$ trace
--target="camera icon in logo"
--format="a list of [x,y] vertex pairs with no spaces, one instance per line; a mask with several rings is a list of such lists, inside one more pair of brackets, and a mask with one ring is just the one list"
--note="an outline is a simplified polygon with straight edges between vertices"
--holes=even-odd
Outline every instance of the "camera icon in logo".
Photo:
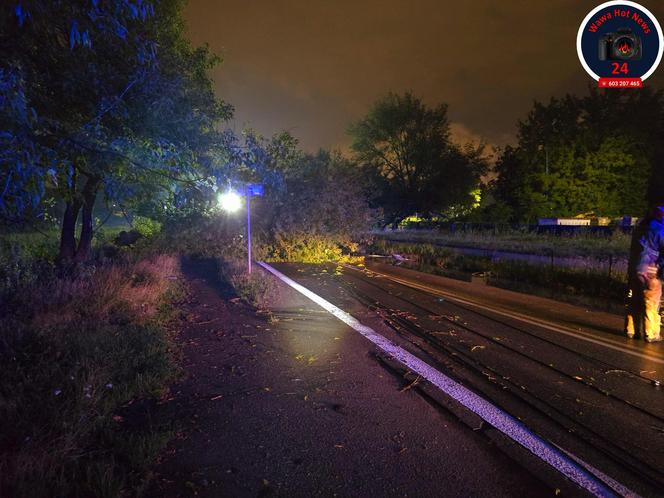
[[599,51],[598,55],[600,61],[612,60],[623,61],[628,61],[641,60],[642,56],[642,45],[641,38],[633,33],[632,29],[626,28],[620,28],[614,33],[607,33],[602,36],[599,41]]

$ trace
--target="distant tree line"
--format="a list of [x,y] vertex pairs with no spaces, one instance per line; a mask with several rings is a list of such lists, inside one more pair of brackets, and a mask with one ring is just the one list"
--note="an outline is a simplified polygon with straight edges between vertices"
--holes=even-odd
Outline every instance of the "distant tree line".
[[599,90],[592,87],[586,97],[568,95],[562,98],[552,98],[548,104],[536,102],[526,118],[518,123],[517,145],[504,148],[499,156],[495,169],[496,178],[488,185],[488,194],[494,198],[495,203],[476,213],[476,217],[489,221],[535,222],[538,217],[558,217],[585,214],[613,217],[624,215],[641,216],[645,211],[648,200],[664,190],[664,93],[647,88],[636,91]]
[[[581,215],[616,217],[627,215],[639,216],[644,213],[648,199],[664,189],[664,93],[647,88],[637,91],[598,90],[592,87],[586,97],[567,95],[562,98],[552,98],[548,104],[536,102],[524,120],[518,121],[517,144],[498,150],[496,164],[489,167],[482,146],[460,146],[451,142],[446,104],[430,108],[408,92],[402,95],[390,94],[376,102],[364,118],[350,127],[354,157],[364,172],[369,198],[373,206],[383,209],[385,224],[397,223],[411,215],[442,221],[458,220],[488,222],[536,223],[538,217],[563,217]],[[481,204],[476,204],[476,192],[481,192]]]

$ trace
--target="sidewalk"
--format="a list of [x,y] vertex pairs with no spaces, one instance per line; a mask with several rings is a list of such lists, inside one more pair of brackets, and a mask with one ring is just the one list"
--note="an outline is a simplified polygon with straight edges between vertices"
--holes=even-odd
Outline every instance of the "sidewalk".
[[161,406],[155,416],[160,419],[174,419],[180,426],[179,435],[169,446],[155,470],[156,476],[149,497],[222,496],[434,496],[550,496],[552,492],[499,451],[479,432],[474,432],[449,413],[434,407],[377,362],[372,344],[290,288],[283,286],[271,320],[236,300],[228,300],[213,278],[215,272],[203,262],[186,269],[193,299],[186,307],[187,322],[181,334],[186,378],[172,387],[173,399]]

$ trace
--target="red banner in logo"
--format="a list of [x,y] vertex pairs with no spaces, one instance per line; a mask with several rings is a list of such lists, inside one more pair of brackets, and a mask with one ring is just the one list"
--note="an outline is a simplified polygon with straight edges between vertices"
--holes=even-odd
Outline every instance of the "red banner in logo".
[[600,78],[598,82],[598,88],[642,88],[643,82],[641,78]]

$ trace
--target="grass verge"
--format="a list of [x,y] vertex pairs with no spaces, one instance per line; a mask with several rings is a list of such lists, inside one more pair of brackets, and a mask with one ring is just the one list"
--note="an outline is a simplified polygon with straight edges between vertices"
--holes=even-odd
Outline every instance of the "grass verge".
[[573,257],[580,256],[599,259],[616,258],[627,258],[632,235],[617,231],[610,236],[588,233],[551,235],[532,232],[510,231],[497,232],[477,231],[444,232],[429,230],[405,230],[397,232],[374,232],[373,234],[377,239],[386,241],[419,244],[447,245],[453,247],[461,247],[533,254],[554,254],[561,257]]
[[615,312],[622,312],[626,286],[626,274],[614,272],[611,276],[604,271],[598,271],[593,268],[572,268],[506,260],[493,260],[489,257],[474,256],[459,254],[451,249],[430,244],[415,244],[378,240],[371,249],[382,254],[397,253],[407,258],[401,265],[424,272],[462,280],[470,281],[473,274],[485,274],[487,284],[508,289],[581,305],[585,305]]
[[3,300],[0,311],[3,317],[0,327],[0,361],[4,367],[0,380],[0,492],[2,496],[22,497],[63,496],[73,497],[137,495],[146,479],[146,470],[169,437],[168,429],[147,426],[135,420],[126,420],[121,413],[122,409],[140,398],[158,398],[177,375],[176,354],[168,329],[174,319],[172,303],[182,297],[183,291],[177,284],[179,269],[177,260],[170,256],[153,256],[145,260],[79,268],[76,275],[56,277],[21,286]]
[[487,284],[516,291],[537,295],[574,304],[590,306],[615,313],[623,313],[626,288],[626,282],[619,276],[610,276],[604,273],[599,273],[589,270],[535,265],[519,262],[501,261],[492,264],[492,268],[487,277]]

